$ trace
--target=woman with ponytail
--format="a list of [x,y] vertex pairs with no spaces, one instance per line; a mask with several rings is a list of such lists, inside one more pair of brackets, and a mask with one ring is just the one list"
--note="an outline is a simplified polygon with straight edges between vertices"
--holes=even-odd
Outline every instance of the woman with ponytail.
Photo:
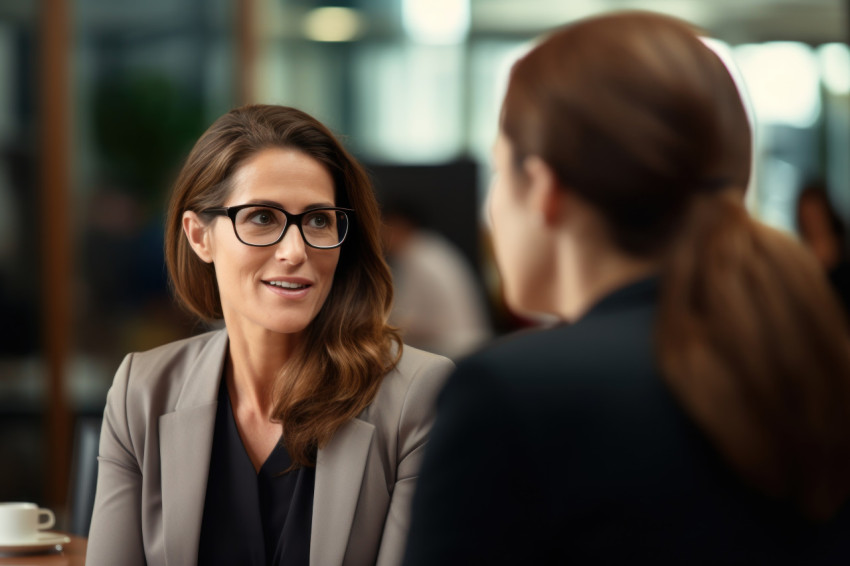
[[620,13],[580,21],[555,32],[514,65],[502,109],[489,207],[495,251],[508,303],[517,311],[554,313],[564,324],[510,338],[460,363],[441,396],[417,492],[405,565],[594,563],[699,564],[850,564],[850,344],[847,323],[824,275],[811,254],[791,238],[751,219],[742,204],[751,163],[751,132],[741,98],[725,65],[687,23],[650,13]]

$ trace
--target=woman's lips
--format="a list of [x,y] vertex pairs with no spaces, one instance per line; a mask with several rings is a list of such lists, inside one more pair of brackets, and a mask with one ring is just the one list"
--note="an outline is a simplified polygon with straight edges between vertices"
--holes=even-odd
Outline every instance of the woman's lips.
[[283,281],[267,281],[266,283],[272,286],[279,287],[285,289],[301,289],[309,286],[308,284],[302,283]]
[[294,297],[298,297],[306,295],[312,286],[311,283],[300,281],[270,280],[272,281],[263,281],[266,287],[279,296]]

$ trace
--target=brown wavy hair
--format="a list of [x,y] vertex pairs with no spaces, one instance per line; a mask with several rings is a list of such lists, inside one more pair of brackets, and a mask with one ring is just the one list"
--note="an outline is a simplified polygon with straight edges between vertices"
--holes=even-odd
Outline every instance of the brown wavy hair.
[[294,108],[270,105],[250,105],[232,110],[214,122],[195,144],[178,176],[167,211],[165,242],[166,263],[175,297],[188,310],[206,321],[223,317],[214,267],[198,259],[183,233],[182,216],[185,211],[199,211],[208,207],[222,206],[232,187],[233,176],[242,163],[265,148],[296,149],[323,164],[334,180],[336,205],[356,210],[337,265],[333,285],[323,307],[305,331],[305,339],[276,378],[273,417],[282,423],[284,442],[295,466],[315,466],[316,449],[326,444],[340,426],[357,415],[371,403],[385,374],[397,363],[403,346],[396,330],[387,324],[393,293],[391,275],[381,251],[379,210],[368,175],[325,126],[308,114]]
[[600,211],[615,246],[632,256],[659,259],[661,300],[654,334],[662,375],[683,406],[738,474],[765,494],[793,502],[808,518],[825,519],[832,515],[850,494],[850,348],[847,325],[825,276],[810,253],[791,238],[750,218],[742,203],[750,172],[751,133],[742,99],[726,66],[687,23],[657,14],[627,12],[587,19],[556,31],[514,66],[502,111],[502,130],[512,143],[518,167],[527,156],[538,155],[554,170],[560,182]]

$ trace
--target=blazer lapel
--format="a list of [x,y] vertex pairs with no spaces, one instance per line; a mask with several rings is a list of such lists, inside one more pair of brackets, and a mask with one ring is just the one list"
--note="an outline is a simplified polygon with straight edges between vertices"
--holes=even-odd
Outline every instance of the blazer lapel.
[[197,560],[201,526],[212,445],[218,394],[227,345],[227,334],[223,331],[213,337],[196,359],[186,364],[185,371],[189,372],[173,412],[161,416],[159,420],[163,525],[166,562],[171,565],[196,564]]
[[333,566],[342,565],[348,542],[374,431],[374,425],[361,420],[355,419],[340,427],[326,447],[318,450],[317,457],[310,550],[310,564],[314,566]]

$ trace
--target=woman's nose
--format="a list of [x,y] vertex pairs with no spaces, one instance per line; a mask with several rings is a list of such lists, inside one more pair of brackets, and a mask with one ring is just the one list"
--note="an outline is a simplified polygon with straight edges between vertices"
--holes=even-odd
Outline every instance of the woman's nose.
[[275,253],[276,260],[287,261],[294,264],[301,264],[306,258],[306,244],[297,225],[289,225],[281,241],[276,244]]

